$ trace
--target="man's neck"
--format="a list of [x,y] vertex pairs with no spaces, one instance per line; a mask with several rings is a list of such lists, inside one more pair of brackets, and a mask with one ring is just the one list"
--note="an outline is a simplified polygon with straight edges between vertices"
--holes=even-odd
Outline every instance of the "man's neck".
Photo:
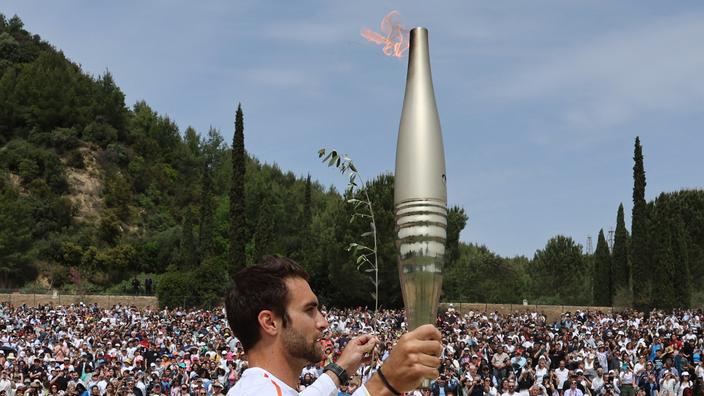
[[306,361],[302,363],[293,361],[287,361],[282,355],[280,351],[276,350],[276,346],[272,345],[268,346],[261,346],[254,348],[248,352],[249,363],[249,367],[259,367],[269,372],[292,388],[297,389],[299,375],[306,365]]

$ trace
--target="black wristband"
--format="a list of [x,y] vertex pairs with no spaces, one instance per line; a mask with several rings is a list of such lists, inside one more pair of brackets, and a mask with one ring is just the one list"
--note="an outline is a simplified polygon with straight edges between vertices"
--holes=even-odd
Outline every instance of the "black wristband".
[[345,370],[342,367],[335,363],[331,363],[324,367],[324,372],[326,371],[330,371],[334,373],[338,378],[340,381],[341,385],[347,386],[349,383],[349,376]]
[[381,369],[381,367],[377,370],[377,374],[378,373],[380,378],[389,391],[396,395],[401,395],[401,393],[396,390],[388,381],[384,375]]

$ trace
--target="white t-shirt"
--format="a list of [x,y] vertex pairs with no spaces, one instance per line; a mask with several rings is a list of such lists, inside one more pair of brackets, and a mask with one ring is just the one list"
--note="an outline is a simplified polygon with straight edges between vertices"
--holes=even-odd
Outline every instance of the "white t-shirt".
[[562,389],[562,387],[564,383],[569,377],[569,370],[566,368],[559,368],[555,370],[555,374],[556,374],[558,380],[557,389]]
[[[270,373],[263,369],[258,367],[253,367],[245,370],[240,379],[227,393],[227,396],[331,396],[337,396],[338,390],[332,379],[327,375],[322,375],[314,382],[300,393]],[[354,392],[352,396],[369,396],[369,394],[363,385]]]

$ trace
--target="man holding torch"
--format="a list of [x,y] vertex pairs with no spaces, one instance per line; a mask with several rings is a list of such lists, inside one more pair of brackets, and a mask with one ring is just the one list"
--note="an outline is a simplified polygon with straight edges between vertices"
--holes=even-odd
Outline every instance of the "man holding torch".
[[[255,395],[288,396],[299,395],[297,388],[299,376],[305,365],[322,360],[323,354],[321,340],[323,332],[328,326],[328,322],[320,311],[317,298],[308,284],[308,275],[301,266],[288,258],[278,257],[266,257],[260,264],[240,270],[234,277],[225,301],[228,323],[247,354],[249,366],[235,386],[228,391],[228,396],[246,396]],[[374,376],[352,395],[361,396],[397,395],[417,388],[424,378],[434,378],[438,376],[439,357],[442,351],[441,334],[433,325],[424,325],[402,336],[390,355]],[[348,384],[349,374],[355,372],[366,355],[372,351],[377,342],[376,337],[369,335],[362,335],[349,341],[336,363],[325,366],[325,373],[299,394],[309,396],[329,396],[337,393],[338,386]]]
[[[398,135],[394,192],[396,240],[400,280],[410,331],[401,337],[390,355],[370,380],[356,391],[353,396],[397,395],[430,384],[428,379],[437,378],[442,350],[442,335],[433,325],[441,290],[447,226],[447,199],[444,148],[431,77],[427,29],[418,27],[410,30],[410,49],[406,90]],[[234,277],[226,301],[227,321],[248,355],[249,367],[227,395],[262,395],[291,396],[299,394],[296,389],[300,373],[307,364],[321,360],[324,356],[320,340],[329,323],[319,310],[318,300],[308,284],[308,275],[298,264],[289,259],[268,257],[261,264],[241,270]],[[324,373],[300,395],[334,395],[339,385],[347,385],[349,374],[356,372],[365,355],[373,350],[378,340],[370,335],[362,335],[348,342],[337,362],[326,365]]]

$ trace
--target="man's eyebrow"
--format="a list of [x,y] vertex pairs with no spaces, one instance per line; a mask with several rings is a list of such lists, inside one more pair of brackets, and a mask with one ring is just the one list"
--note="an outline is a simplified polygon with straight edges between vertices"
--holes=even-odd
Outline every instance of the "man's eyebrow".
[[304,305],[304,309],[310,308],[314,308],[319,306],[319,304],[317,300],[312,300],[314,301],[310,301]]

